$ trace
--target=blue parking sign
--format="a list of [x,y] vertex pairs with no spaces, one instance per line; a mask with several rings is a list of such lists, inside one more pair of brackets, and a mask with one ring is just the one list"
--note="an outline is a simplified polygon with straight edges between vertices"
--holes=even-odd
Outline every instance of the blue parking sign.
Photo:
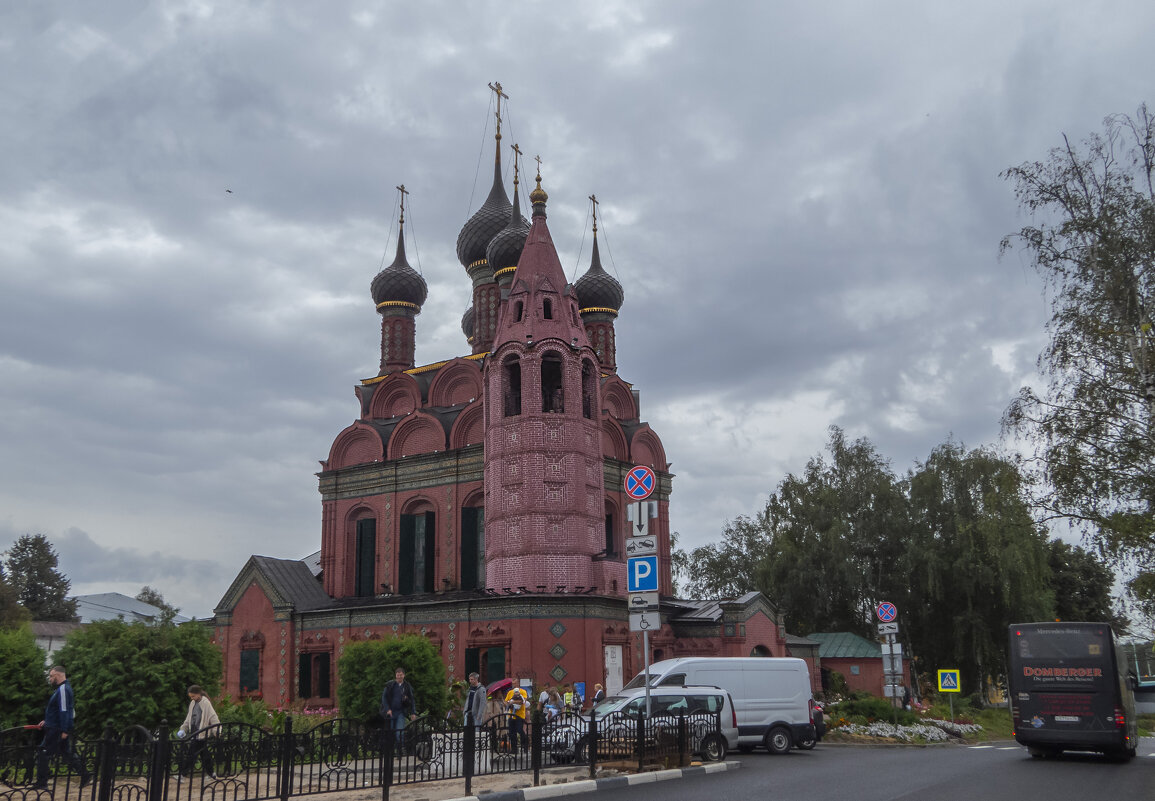
[[658,559],[657,555],[631,557],[627,561],[627,592],[637,592],[658,591]]

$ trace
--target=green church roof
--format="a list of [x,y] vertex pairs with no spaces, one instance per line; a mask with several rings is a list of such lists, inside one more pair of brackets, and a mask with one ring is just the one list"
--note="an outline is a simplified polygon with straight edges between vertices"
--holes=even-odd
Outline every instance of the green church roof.
[[881,658],[881,648],[879,643],[871,641],[851,632],[832,632],[828,633],[813,633],[806,636],[819,643],[819,658]]

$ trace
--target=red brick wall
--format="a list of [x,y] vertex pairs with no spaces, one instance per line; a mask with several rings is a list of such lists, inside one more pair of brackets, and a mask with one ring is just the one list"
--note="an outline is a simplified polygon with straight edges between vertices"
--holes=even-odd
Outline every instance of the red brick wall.
[[231,626],[217,626],[216,641],[222,651],[224,678],[222,691],[236,698],[241,693],[240,680],[241,651],[252,649],[260,651],[259,694],[269,704],[276,706],[288,703],[292,698],[292,672],[296,665],[282,664],[281,650],[285,649],[287,654],[293,638],[293,624],[290,620],[275,621],[273,606],[255,580],[245,591],[233,611]]
[[[883,697],[883,668],[881,656],[878,657],[853,659],[843,658],[821,658],[821,667],[830,670],[836,671],[844,677],[849,691],[865,691],[879,697]],[[909,676],[909,660],[904,659],[904,675]],[[852,673],[852,666],[858,666],[859,670],[858,676]]]

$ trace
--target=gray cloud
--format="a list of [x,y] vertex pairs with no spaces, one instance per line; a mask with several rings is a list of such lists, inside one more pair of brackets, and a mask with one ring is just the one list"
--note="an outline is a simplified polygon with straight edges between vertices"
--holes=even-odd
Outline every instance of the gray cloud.
[[601,255],[627,292],[618,327],[620,373],[641,391],[644,415],[663,438],[677,474],[671,522],[691,546],[716,536],[724,520],[755,510],[778,481],[821,449],[831,423],[868,437],[903,471],[952,433],[970,446],[996,442],[999,416],[1021,382],[1031,378],[1047,312],[1037,279],[1016,254],[997,259],[999,238],[1022,223],[1001,169],[1045,154],[1065,130],[1078,138],[1144,100],[1155,59],[1146,37],[1155,11],[1137,2],[1103,8],[977,2],[962,9],[921,4],[714,7],[693,3],[385,5],[334,2],[321,9],[226,4],[126,2],[14,8],[0,12],[0,83],[13,121],[0,132],[0,330],[0,536],[43,530],[95,588],[98,562],[133,589],[167,580],[187,614],[207,614],[250,552],[299,557],[318,548],[320,516],[315,474],[335,435],[357,415],[352,386],[377,370],[379,329],[367,288],[396,235],[395,184],[409,186],[408,247],[431,287],[418,323],[418,361],[428,363],[466,352],[458,321],[469,301],[469,283],[453,252],[457,231],[487,191],[492,153],[485,82],[501,79],[510,96],[504,142],[542,156],[551,228],[568,275],[585,270],[589,257],[587,194],[601,199]]

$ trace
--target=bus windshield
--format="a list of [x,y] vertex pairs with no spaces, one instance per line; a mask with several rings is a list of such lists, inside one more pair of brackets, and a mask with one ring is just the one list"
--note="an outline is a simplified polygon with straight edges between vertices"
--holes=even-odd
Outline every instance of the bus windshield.
[[1012,632],[1010,653],[1014,685],[1022,691],[1031,692],[1043,690],[1073,690],[1093,691],[1105,689],[1114,681],[1110,629],[1106,626],[1046,624],[1042,625],[1016,627]]

